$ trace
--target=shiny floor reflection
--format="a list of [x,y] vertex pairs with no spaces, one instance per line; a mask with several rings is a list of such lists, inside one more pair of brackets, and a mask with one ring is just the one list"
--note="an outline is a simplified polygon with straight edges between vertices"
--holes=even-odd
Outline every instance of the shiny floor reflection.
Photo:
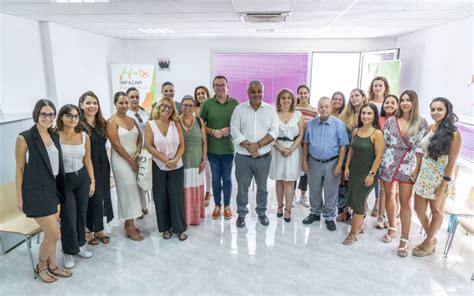
[[[23,244],[0,258],[0,295],[20,294],[69,295],[85,294],[90,295],[128,295],[132,294],[175,295],[330,295],[473,295],[473,283],[470,279],[473,271],[473,239],[459,231],[449,257],[444,259],[442,252],[446,238],[446,224],[441,231],[436,255],[422,258],[413,257],[399,258],[396,254],[397,241],[387,245],[380,240],[384,232],[373,228],[374,218],[366,217],[366,231],[355,245],[345,247],[342,242],[349,230],[349,225],[337,223],[337,231],[329,232],[322,221],[306,227],[301,222],[309,210],[298,204],[294,207],[291,224],[275,216],[276,208],[273,182],[269,181],[269,198],[267,214],[271,223],[267,228],[259,224],[254,210],[255,204],[251,203],[245,229],[236,229],[235,217],[229,221],[211,219],[212,206],[206,209],[206,219],[198,226],[192,226],[188,229],[189,239],[184,242],[179,241],[175,234],[171,240],[164,240],[157,230],[153,205],[144,220],[136,220],[146,239],[139,243],[124,238],[122,222],[116,219],[106,228],[113,239],[109,245],[88,246],[95,254],[90,260],[77,259],[73,277],[49,285],[33,280],[26,250]],[[422,238],[417,218],[413,217],[411,247],[420,242]],[[37,259],[38,245],[33,243],[33,254]],[[250,191],[250,200],[254,200],[254,192]],[[60,262],[62,257],[58,250]]]

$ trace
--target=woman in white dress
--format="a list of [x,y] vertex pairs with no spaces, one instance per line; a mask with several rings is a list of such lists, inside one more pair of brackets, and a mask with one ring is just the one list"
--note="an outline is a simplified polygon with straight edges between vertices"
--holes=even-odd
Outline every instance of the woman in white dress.
[[126,237],[136,241],[140,241],[144,239],[139,230],[134,224],[134,219],[142,216],[142,208],[140,200],[144,194],[137,184],[138,160],[142,146],[142,137],[136,122],[130,117],[126,115],[128,108],[129,101],[127,95],[123,92],[117,92],[114,96],[114,104],[117,111],[107,120],[107,134],[112,145],[111,160],[112,169],[115,180],[117,194],[118,210],[119,219],[125,219],[125,225],[124,225]]
[[291,222],[291,208],[295,187],[295,182],[299,179],[302,174],[300,167],[301,159],[301,144],[304,134],[304,127],[305,123],[301,112],[295,110],[296,101],[293,93],[287,89],[282,89],[278,94],[276,102],[276,107],[280,122],[278,138],[276,139],[272,148],[272,158],[270,170],[270,178],[275,180],[278,205],[277,212],[277,217],[283,217],[286,222]]

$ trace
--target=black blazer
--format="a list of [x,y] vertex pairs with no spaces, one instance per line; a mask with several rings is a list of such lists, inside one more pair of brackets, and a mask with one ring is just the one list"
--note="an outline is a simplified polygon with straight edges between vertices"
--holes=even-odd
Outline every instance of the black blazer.
[[54,177],[49,157],[45,146],[42,140],[36,125],[35,125],[29,130],[25,131],[20,134],[25,138],[28,146],[29,160],[25,167],[23,177],[22,187],[23,199],[29,199],[28,193],[36,193],[40,190],[50,194],[55,191],[62,204],[65,198],[65,174],[61,146],[59,140],[59,135],[50,131],[50,135],[59,153],[59,172],[57,176]]

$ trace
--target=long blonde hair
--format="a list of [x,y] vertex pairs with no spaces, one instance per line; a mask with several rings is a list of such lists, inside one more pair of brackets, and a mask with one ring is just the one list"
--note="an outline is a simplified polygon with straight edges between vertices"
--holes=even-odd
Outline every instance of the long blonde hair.
[[[355,127],[354,122],[354,114],[356,113],[351,101],[349,97],[348,102],[341,114],[339,118],[345,123],[347,128],[351,130]],[[356,91],[360,93],[364,100],[361,106],[367,103],[367,98],[365,93],[362,89],[358,88],[354,89],[349,93],[351,94]]]
[[[418,134],[420,125],[421,125],[422,119],[422,118],[419,113],[419,101],[418,96],[416,92],[412,90],[406,90],[400,95],[400,99],[399,104],[401,104],[402,98],[406,94],[410,99],[412,103],[412,109],[411,109],[409,118],[408,122],[409,126],[406,132],[406,136],[414,136]],[[396,111],[395,115],[397,118],[401,118],[403,116],[403,112],[400,107]]]
[[160,114],[159,111],[161,106],[166,102],[170,103],[172,107],[173,111],[170,117],[170,120],[175,121],[179,120],[178,119],[177,109],[176,105],[173,100],[172,100],[168,98],[164,98],[162,99],[156,103],[151,112],[151,118],[152,120],[156,120],[160,118]]

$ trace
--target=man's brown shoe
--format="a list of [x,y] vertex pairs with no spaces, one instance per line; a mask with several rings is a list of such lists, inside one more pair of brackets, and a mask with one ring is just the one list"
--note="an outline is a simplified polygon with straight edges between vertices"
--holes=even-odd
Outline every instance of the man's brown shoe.
[[226,206],[224,210],[224,218],[227,220],[231,219],[233,214],[232,213],[232,212],[229,206]]
[[221,207],[219,206],[215,206],[215,207],[212,213],[212,218],[215,219],[219,219],[221,215]]

